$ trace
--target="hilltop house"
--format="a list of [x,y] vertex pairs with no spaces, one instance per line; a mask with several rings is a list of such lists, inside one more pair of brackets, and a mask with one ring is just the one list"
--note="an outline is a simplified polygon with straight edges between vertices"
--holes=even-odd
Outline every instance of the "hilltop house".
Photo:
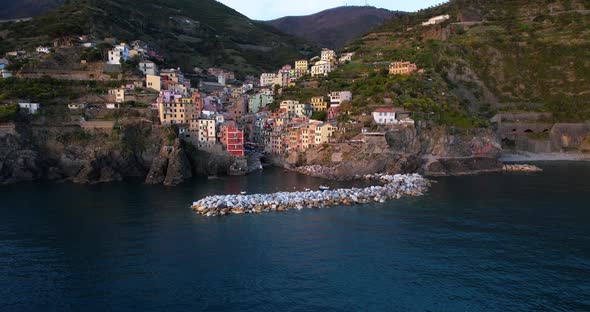
[[422,23],[422,26],[436,25],[450,19],[450,15],[446,14],[448,15],[444,15],[436,16],[431,18],[427,21]]
[[72,103],[68,104],[68,109],[71,110],[81,110],[86,109],[87,105],[86,103]]
[[6,79],[7,78],[11,78],[12,76],[12,72],[7,70],[0,70],[0,78]]
[[379,125],[386,125],[395,124],[396,122],[396,115],[394,110],[390,108],[380,108],[378,109],[377,109],[372,113],[374,121]]
[[143,74],[148,75],[156,75],[158,74],[158,70],[157,66],[154,62],[150,61],[141,61],[139,64],[139,69]]
[[122,43],[116,46],[108,52],[108,64],[116,65],[126,61],[129,59],[129,47],[124,43]]
[[0,58],[0,71],[4,70],[9,64],[10,64],[8,60],[4,58]]
[[109,94],[112,100],[113,100],[117,103],[121,103],[125,102],[125,89],[123,88],[118,88],[116,89],[111,89],[109,90]]
[[321,52],[321,61],[329,61],[333,58],[336,58],[336,52],[332,50],[324,48]]
[[330,102],[330,107],[339,107],[342,102],[349,101],[353,100],[352,99],[352,92],[348,91],[334,91],[336,92],[332,92],[329,94]]
[[331,62],[322,60],[317,62],[311,68],[311,73],[312,77],[323,76],[327,76],[332,70],[332,66]]
[[312,97],[310,101],[314,112],[319,111],[323,111],[327,110],[328,106],[328,104],[323,96],[314,96],[316,97]]
[[36,52],[39,53],[49,54],[51,52],[49,47],[41,46],[40,46],[36,48]]
[[417,65],[407,61],[397,61],[399,62],[394,62],[389,65],[389,74],[394,75],[409,75],[414,72],[417,71]]
[[309,70],[309,62],[306,60],[299,60],[295,62],[295,71],[297,76],[300,77],[305,75],[308,74]]
[[345,53],[343,54],[342,54],[339,60],[340,63],[343,64],[347,62],[351,62],[354,55],[354,53]]
[[30,114],[36,114],[37,112],[40,108],[40,104],[38,103],[18,103],[20,110]]
[[162,90],[162,84],[161,77],[158,75],[153,75],[147,74],[146,77],[146,87],[154,90],[158,91],[158,92]]

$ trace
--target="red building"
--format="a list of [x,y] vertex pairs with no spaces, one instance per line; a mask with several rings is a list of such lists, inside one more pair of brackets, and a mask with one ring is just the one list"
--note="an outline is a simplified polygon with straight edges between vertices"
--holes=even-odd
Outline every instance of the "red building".
[[244,156],[244,134],[243,130],[240,130],[237,126],[231,125],[222,125],[220,131],[220,135],[221,139],[220,140],[222,144],[226,149],[229,154],[236,156]]

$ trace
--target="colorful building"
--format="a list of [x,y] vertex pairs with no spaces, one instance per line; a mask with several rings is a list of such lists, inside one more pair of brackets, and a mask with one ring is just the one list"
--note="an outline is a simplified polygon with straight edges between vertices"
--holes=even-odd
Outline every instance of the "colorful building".
[[380,108],[378,109],[377,109],[372,113],[374,121],[379,125],[384,125],[395,124],[396,122],[396,115],[394,110],[390,108]]
[[321,111],[326,111],[328,107],[328,104],[323,96],[314,96],[316,97],[312,97],[310,101],[311,103],[312,108],[314,112]]
[[236,156],[244,156],[244,131],[240,129],[235,125],[227,124],[220,127],[221,138],[220,141],[229,154]]
[[262,93],[261,93],[253,96],[249,98],[248,108],[249,112],[253,113],[257,113],[260,109],[266,107],[274,102],[274,96]]
[[389,74],[396,75],[409,75],[414,72],[417,71],[417,65],[407,61],[401,61],[397,62],[394,62],[389,65]]
[[309,73],[309,62],[306,60],[297,60],[295,63],[295,70],[297,77],[300,77],[305,75]]

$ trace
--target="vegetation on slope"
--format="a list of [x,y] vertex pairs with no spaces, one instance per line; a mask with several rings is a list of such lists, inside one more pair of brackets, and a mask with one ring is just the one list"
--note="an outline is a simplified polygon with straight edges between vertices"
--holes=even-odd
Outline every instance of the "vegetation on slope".
[[271,26],[251,20],[235,11],[214,0],[78,0],[26,22],[0,24],[0,32],[6,38],[0,42],[0,53],[15,48],[25,48],[30,49],[40,44],[48,44],[52,39],[70,35],[92,35],[98,39],[113,37],[126,42],[138,39],[148,43],[163,53],[169,59],[183,68],[218,66],[246,73],[253,73],[263,70],[269,70],[310,53],[313,47],[302,40],[282,33]]
[[368,6],[347,6],[326,10],[315,14],[304,16],[289,16],[266,22],[267,23],[286,33],[291,34],[318,43],[320,46],[328,48],[340,48],[350,41],[355,40],[371,29],[382,24],[387,19],[393,15],[399,13]]
[[[590,120],[590,91],[590,10],[590,1],[560,0],[531,1],[525,0],[455,0],[445,5],[416,13],[395,17],[354,44],[350,49],[357,52],[357,62],[367,65],[396,60],[408,60],[414,62],[432,76],[441,78],[447,84],[449,96],[455,95],[465,111],[473,115],[488,112],[490,108],[497,110],[510,109],[538,109],[553,112],[558,120],[573,121]],[[449,14],[452,19],[439,25],[422,27],[420,23],[440,14]],[[356,72],[354,68],[344,69],[347,75]],[[430,97],[438,105],[443,105],[440,99]]]

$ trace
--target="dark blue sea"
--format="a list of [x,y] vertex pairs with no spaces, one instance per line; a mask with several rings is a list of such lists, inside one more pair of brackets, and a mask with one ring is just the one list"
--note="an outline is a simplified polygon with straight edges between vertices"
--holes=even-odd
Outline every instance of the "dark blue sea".
[[92,186],[36,183],[0,187],[0,311],[427,311],[590,311],[590,165],[577,163],[541,163],[546,171],[541,174],[492,174],[483,176],[438,178],[427,196],[416,198],[407,198],[382,204],[297,211],[283,213],[207,218],[193,213],[189,208],[192,201],[211,194],[271,192],[315,187],[328,182],[275,169],[246,177],[211,180],[200,178],[179,187],[146,186],[134,181]]

